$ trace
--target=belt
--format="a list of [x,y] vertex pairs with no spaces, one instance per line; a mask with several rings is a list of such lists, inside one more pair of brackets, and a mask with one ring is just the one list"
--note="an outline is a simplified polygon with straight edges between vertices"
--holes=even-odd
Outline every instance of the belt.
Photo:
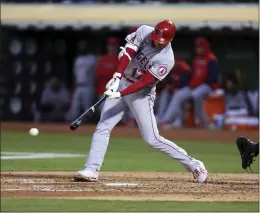
[[128,78],[124,75],[123,76],[126,80],[127,81],[133,83],[134,83],[136,82]]

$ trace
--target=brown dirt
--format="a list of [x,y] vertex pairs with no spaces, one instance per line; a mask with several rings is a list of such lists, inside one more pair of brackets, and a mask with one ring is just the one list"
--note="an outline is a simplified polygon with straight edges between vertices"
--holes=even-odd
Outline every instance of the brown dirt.
[[[80,182],[75,182],[73,178],[74,173],[68,172],[1,172],[1,197],[34,197],[64,199],[90,199],[113,200],[159,200],[168,201],[172,200],[179,201],[259,201],[259,185],[258,174],[221,174],[223,173],[210,174],[207,183],[201,184],[194,182],[190,173],[169,173],[155,172],[151,173],[141,172],[101,172],[99,181],[94,183]],[[108,186],[109,183],[127,183],[138,184],[135,186]]]
[[[237,137],[243,135],[248,137],[254,141],[259,142],[259,132],[257,131],[238,132],[234,131],[233,132],[226,130],[209,130],[194,128],[184,128],[182,129],[160,130],[160,134],[164,137],[168,139],[177,140],[186,140],[192,142],[192,141],[213,142],[217,142],[234,143],[236,138]],[[94,125],[83,125],[75,131],[71,131],[69,128],[69,124],[39,123],[33,123],[11,122],[2,122],[1,125],[1,130],[8,131],[29,131],[29,129],[33,127],[38,128],[40,132],[61,133],[71,134],[75,135],[78,134],[91,135],[94,133],[96,126]],[[112,133],[112,137],[141,137],[138,128],[129,128],[118,126],[113,129]]]
[[[99,182],[93,183],[74,182],[73,177],[74,174],[69,172],[1,172],[1,196],[6,197],[34,197],[64,199],[88,199],[123,200],[165,200],[196,201],[259,201],[259,185],[258,174],[210,174],[207,183],[199,184],[194,182],[190,173],[173,173],[117,172],[101,172]],[[175,140],[203,141],[205,142],[214,141],[219,142],[234,143],[236,136],[245,135],[256,141],[259,141],[259,132],[238,132],[222,131],[216,130],[212,131],[200,129],[176,129],[174,130],[160,131],[161,135],[167,138]],[[69,124],[48,124],[5,122],[1,124],[1,130],[16,131],[27,131],[33,127],[38,128],[41,132],[45,132],[92,135],[95,129],[95,125],[84,125],[74,132],[70,131]],[[134,128],[115,127],[111,136],[130,137],[140,137],[139,129]],[[126,187],[112,186],[107,186],[106,183],[133,183],[139,185]]]

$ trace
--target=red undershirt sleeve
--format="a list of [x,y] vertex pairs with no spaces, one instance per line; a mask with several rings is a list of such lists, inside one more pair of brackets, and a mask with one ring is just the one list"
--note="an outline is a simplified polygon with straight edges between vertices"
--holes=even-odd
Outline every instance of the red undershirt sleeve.
[[[122,74],[123,76],[123,74],[130,62],[130,61],[127,55],[125,54],[121,57],[120,61],[117,71],[117,72]],[[136,52],[132,49],[127,47],[126,50],[126,51],[132,59],[135,56]]]
[[139,91],[145,87],[146,86],[152,83],[154,83],[159,79],[157,79],[149,72],[145,72],[147,73],[143,74],[142,78],[136,82],[133,83],[125,89],[121,91],[120,92],[121,96],[123,96],[131,94]]

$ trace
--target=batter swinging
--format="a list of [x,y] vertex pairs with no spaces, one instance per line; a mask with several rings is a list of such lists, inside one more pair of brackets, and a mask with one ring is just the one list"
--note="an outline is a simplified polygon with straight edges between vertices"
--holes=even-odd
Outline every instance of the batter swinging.
[[120,121],[124,114],[129,109],[137,121],[143,140],[154,148],[164,153],[180,162],[188,171],[192,172],[195,179],[199,182],[204,182],[207,177],[207,171],[203,163],[187,155],[187,152],[172,142],[159,135],[153,109],[155,98],[155,88],[157,83],[165,78],[174,65],[174,57],[172,48],[170,43],[174,37],[176,29],[175,25],[171,21],[165,20],[157,24],[155,28],[144,25],[138,28],[137,31],[127,36],[126,39],[127,43],[119,55],[120,64],[112,79],[108,83],[106,87],[107,91],[105,93],[108,97],[104,105],[99,123],[93,136],[89,155],[84,170],[78,171],[76,174],[77,179],[88,181],[97,181],[99,172],[103,162],[109,141],[111,131],[116,124]]

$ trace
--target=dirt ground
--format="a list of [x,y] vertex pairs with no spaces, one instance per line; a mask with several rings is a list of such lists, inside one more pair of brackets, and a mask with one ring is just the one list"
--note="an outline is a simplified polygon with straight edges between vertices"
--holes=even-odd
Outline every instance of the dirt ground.
[[159,172],[155,173],[135,172],[101,172],[99,181],[94,183],[84,182],[75,182],[73,177],[75,173],[67,172],[1,172],[1,197],[34,197],[64,199],[91,199],[114,200],[142,200],[181,201],[258,201],[259,197],[259,185],[258,174],[225,174],[221,173],[215,174],[210,174],[207,182],[203,184],[195,183],[190,173],[163,173]]
[[[259,178],[258,174],[222,174],[220,173],[210,174],[207,183],[201,184],[195,183],[190,173],[177,173],[113,172],[101,172],[99,181],[95,183],[75,182],[73,178],[74,173],[66,172],[30,172],[1,172],[1,197],[39,197],[43,198],[50,197],[58,199],[94,199],[117,200],[152,200],[201,201],[259,201]],[[203,142],[215,141],[225,143],[235,143],[235,138],[241,135],[245,135],[256,141],[259,140],[259,132],[234,132],[218,130],[212,131],[197,129],[179,129],[177,130],[160,131],[161,135],[167,138],[176,140],[205,141]],[[42,132],[49,132],[71,134],[77,134],[92,135],[95,129],[95,125],[84,125],[74,132],[69,130],[69,124],[52,124],[18,123],[13,122],[9,123],[5,122],[1,124],[1,130],[16,131],[28,131],[31,127],[36,127]],[[129,137],[139,137],[140,134],[137,128],[131,128],[117,127],[112,131],[112,136]]]
[[[236,137],[241,136],[246,136],[254,141],[259,142],[259,131],[251,131],[243,132],[223,130],[209,130],[194,128],[184,128],[182,129],[174,129],[164,130],[160,129],[160,135],[168,139],[175,140],[184,140],[192,142],[194,141],[209,142],[235,143]],[[95,130],[96,125],[83,125],[75,131],[71,131],[68,124],[39,123],[33,123],[11,122],[2,122],[1,125],[1,131],[17,131],[28,132],[31,127],[38,128],[40,132],[57,133],[69,134],[78,135],[87,135],[92,136]],[[138,128],[129,128],[118,126],[113,129],[111,137],[141,137],[140,133]]]

